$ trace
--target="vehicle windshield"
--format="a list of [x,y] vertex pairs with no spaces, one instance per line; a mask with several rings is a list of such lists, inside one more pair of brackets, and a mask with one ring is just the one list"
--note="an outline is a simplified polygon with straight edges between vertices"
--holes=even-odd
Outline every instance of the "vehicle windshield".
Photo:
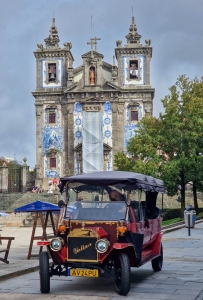
[[121,220],[125,219],[127,206],[125,202],[124,201],[104,202],[94,202],[80,201],[82,202],[76,201],[78,202],[71,203],[71,205],[68,205],[66,209],[66,213],[65,218],[67,219],[82,220],[101,221],[113,221],[123,219]]

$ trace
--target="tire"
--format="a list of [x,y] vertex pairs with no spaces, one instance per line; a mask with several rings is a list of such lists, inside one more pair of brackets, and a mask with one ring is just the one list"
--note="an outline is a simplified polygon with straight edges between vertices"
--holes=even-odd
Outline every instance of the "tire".
[[115,287],[118,294],[123,295],[127,295],[130,289],[131,281],[130,277],[131,275],[130,263],[128,257],[125,253],[120,253],[117,257],[114,262],[115,280]]
[[39,256],[39,265],[40,283],[40,289],[41,293],[49,293],[50,289],[50,283],[49,266],[49,257],[47,252],[41,252]]
[[160,271],[162,270],[163,260],[163,248],[161,243],[160,254],[160,255],[151,261],[152,267],[155,272]]

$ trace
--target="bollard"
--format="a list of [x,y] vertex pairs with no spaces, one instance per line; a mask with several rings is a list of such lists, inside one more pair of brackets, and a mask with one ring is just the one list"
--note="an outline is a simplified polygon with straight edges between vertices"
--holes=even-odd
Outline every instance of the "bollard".
[[190,213],[187,213],[188,217],[188,236],[190,236]]

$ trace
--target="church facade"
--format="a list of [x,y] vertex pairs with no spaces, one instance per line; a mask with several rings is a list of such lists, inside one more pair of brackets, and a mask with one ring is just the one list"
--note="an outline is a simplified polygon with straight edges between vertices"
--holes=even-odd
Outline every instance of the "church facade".
[[104,56],[96,50],[99,38],[91,38],[89,43],[92,50],[82,55],[82,65],[73,68],[74,57],[71,51],[72,46],[71,42],[65,42],[62,48],[59,47],[59,40],[57,28],[53,19],[49,37],[45,39],[45,46],[37,44],[38,48],[34,53],[36,60],[36,90],[32,93],[35,99],[36,117],[36,183],[46,185],[50,178],[103,170],[110,171],[114,169],[113,157],[116,152],[126,149],[129,139],[133,136],[139,120],[146,114],[152,115],[154,91],[150,84],[150,62],[152,55],[152,48],[148,39],[143,46],[140,42],[141,37],[138,33],[133,16],[129,31],[126,37],[126,45],[122,45],[122,41],[116,41],[115,54],[112,65],[104,61]]

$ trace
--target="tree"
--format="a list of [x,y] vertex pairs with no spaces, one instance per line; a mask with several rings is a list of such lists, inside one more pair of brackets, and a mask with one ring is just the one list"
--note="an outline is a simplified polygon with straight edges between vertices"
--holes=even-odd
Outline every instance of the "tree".
[[[160,178],[164,180],[167,191],[170,196],[175,195],[180,187],[181,197],[181,216],[185,208],[185,187],[188,182],[193,182],[193,193],[195,198],[197,188],[202,188],[203,168],[203,135],[202,131],[203,125],[203,81],[196,78],[192,81],[184,75],[178,78],[176,84],[169,89],[170,93],[162,101],[165,112],[159,115],[159,118],[151,117],[143,117],[139,123],[136,131],[136,135],[130,140],[127,149],[128,153],[120,152],[115,155],[115,164],[119,170],[128,170],[140,172]],[[198,209],[197,198],[194,202],[195,208]],[[160,152],[158,156],[157,152],[157,147]]]

